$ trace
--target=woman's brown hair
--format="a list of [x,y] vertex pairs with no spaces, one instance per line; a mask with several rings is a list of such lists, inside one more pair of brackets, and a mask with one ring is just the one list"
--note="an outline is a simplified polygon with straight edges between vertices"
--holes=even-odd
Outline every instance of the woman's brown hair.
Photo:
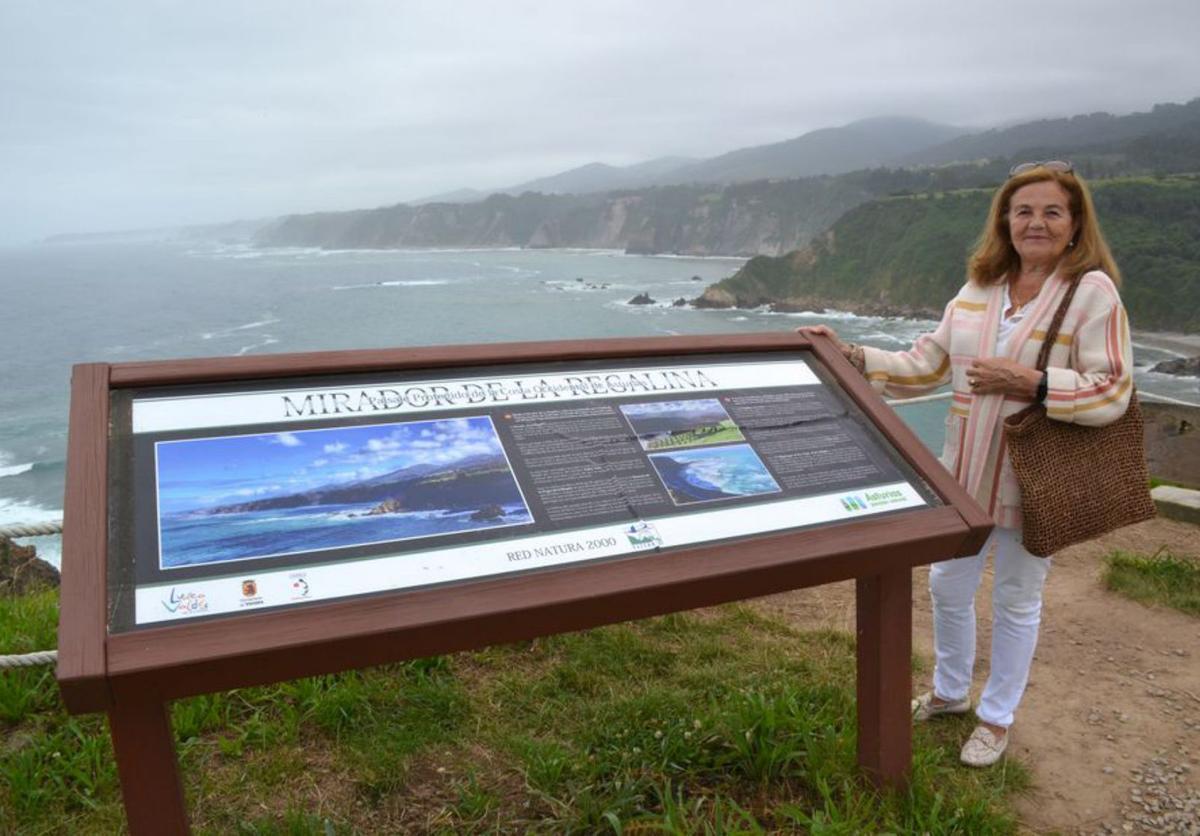
[[1118,287],[1121,281],[1119,271],[1100,229],[1090,192],[1085,182],[1072,172],[1057,171],[1039,166],[1009,178],[994,196],[982,234],[968,262],[969,279],[981,285],[999,283],[1010,275],[1016,275],[1020,267],[1020,258],[1012,243],[1008,217],[1011,197],[1022,186],[1045,181],[1056,181],[1069,195],[1069,211],[1077,227],[1072,246],[1065,252],[1056,269],[1063,277],[1075,277],[1092,270],[1103,270]]

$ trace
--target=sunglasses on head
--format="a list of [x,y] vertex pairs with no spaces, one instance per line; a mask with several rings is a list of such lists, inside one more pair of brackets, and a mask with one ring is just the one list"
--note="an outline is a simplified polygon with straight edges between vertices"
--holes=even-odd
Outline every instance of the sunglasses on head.
[[1010,177],[1019,175],[1033,170],[1037,168],[1041,168],[1062,173],[1073,173],[1073,167],[1070,162],[1061,160],[1046,160],[1040,161],[1023,162],[1013,166],[1010,170]]

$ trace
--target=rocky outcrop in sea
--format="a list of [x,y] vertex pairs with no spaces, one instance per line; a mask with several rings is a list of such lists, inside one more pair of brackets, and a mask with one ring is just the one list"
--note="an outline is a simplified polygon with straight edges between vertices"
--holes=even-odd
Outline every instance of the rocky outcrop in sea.
[[701,296],[691,300],[691,306],[700,309],[755,308],[766,307],[773,312],[786,313],[810,312],[823,313],[828,310],[847,311],[858,315],[891,318],[938,320],[942,312],[933,308],[865,301],[852,301],[819,297],[797,297],[777,298],[766,296],[750,298],[740,297],[721,287],[714,285],[707,288]]
[[1175,375],[1179,376],[1200,377],[1200,356],[1188,358],[1181,358],[1163,361],[1158,363],[1150,369],[1151,372]]
[[37,557],[36,547],[19,545],[7,538],[0,537],[0,596],[18,596],[42,588],[59,586],[60,580],[59,570]]

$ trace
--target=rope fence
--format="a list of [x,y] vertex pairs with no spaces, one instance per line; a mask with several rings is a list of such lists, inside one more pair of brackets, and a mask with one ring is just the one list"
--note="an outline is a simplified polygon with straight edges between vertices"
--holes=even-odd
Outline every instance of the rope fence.
[[[27,524],[17,524],[0,527],[0,538],[21,538],[62,534],[62,520],[54,520],[39,523]],[[57,650],[15,655],[0,655],[0,670],[15,668],[55,664],[57,660]],[[898,400],[886,400],[890,406],[905,406],[949,399],[953,396],[953,392],[943,392],[930,395]],[[1200,404],[1195,404],[1165,396],[1142,391],[1139,396],[1145,401],[1200,408]]]
[[26,654],[10,655],[0,655],[0,669],[23,667],[31,667],[56,664],[58,654],[56,650],[51,650]]
[[0,527],[0,536],[11,539],[62,534],[62,520],[54,520],[40,523],[28,524],[16,524]]

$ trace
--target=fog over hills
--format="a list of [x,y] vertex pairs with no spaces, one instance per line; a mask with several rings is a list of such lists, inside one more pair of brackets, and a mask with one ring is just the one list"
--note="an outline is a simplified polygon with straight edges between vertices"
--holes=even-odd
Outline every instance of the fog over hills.
[[905,156],[964,134],[962,129],[909,117],[878,117],[859,120],[843,126],[819,129],[781,142],[738,149],[704,160],[681,157],[662,157],[629,166],[614,166],[598,162],[489,192],[473,189],[463,189],[409,202],[410,206],[436,202],[463,203],[481,200],[493,193],[517,195],[532,191],[544,194],[585,194],[665,185],[726,184],[764,179],[785,179],[842,173],[892,163]]
[[842,126],[819,129],[785,141],[738,149],[702,161],[666,156],[631,166],[615,166],[597,162],[493,191],[463,189],[408,203],[467,203],[482,200],[490,194],[587,194],[670,185],[720,184],[841,174],[873,167],[933,166],[1012,156],[1024,151],[1055,151],[1066,157],[1083,149],[1124,142],[1149,135],[1192,130],[1200,120],[1200,97],[1183,104],[1158,104],[1149,112],[1120,115],[1093,113],[1053,119],[1043,119],[977,132],[912,117],[890,116],[863,119]]
[[934,146],[915,150],[892,162],[905,165],[934,165],[996,157],[1006,157],[1025,150],[1042,149],[1062,149],[1065,156],[1080,149],[1131,140],[1148,135],[1193,130],[1200,124],[1200,97],[1183,104],[1157,104],[1151,111],[1120,116],[1104,113],[1095,113],[1056,119],[1045,119],[958,137]]
[[[652,185],[602,190],[605,183],[622,182],[670,164],[661,158],[639,167],[590,165],[525,185],[519,194],[494,194],[480,201],[393,205],[376,209],[286,216],[266,227],[254,237],[258,245],[342,248],[464,247],[576,247],[690,255],[780,255],[808,244],[848,211],[868,201],[897,195],[995,187],[1015,160],[1069,158],[1089,180],[1200,171],[1200,99],[1180,105],[1159,105],[1149,112],[1122,116],[1098,114],[1034,122],[952,139],[957,129],[920,120],[892,117],[860,121],[781,142],[739,150],[654,175]],[[549,193],[550,189],[582,189],[582,193]],[[919,153],[930,162],[913,163]]]
[[820,129],[783,142],[736,150],[665,174],[657,183],[730,183],[766,179],[781,179],[836,174],[893,163],[900,158],[963,134],[962,129],[909,117],[878,117],[857,121],[841,127]]
[[1132,140],[1142,136],[1192,129],[1200,120],[1200,97],[1183,104],[1158,104],[1150,111],[1119,116],[1104,112],[1032,121],[976,133],[922,119],[898,116],[867,118],[838,127],[819,129],[785,141],[738,149],[702,161],[668,156],[631,166],[614,166],[598,162],[490,192],[468,188],[409,203],[415,205],[434,202],[465,203],[481,200],[493,193],[517,195],[530,191],[545,194],[585,194],[668,185],[727,184],[765,179],[785,179],[838,174],[881,166],[932,166],[1011,156],[1023,151],[1057,151],[1066,157],[1083,149]]
[[[1159,104],[1147,112],[1118,116],[1102,113],[1041,120],[969,134],[950,126],[907,117],[880,117],[815,131],[781,142],[734,150],[702,161],[666,156],[628,167],[594,163],[490,193],[466,189],[419,201],[368,209],[289,215],[270,220],[136,233],[158,239],[202,238],[249,241],[264,246],[308,246],[330,248],[449,247],[575,247],[624,249],[629,252],[704,255],[780,255],[808,243],[850,209],[868,200],[889,195],[995,186],[1014,161],[1057,158],[1071,159],[1088,179],[1200,171],[1200,98],[1181,104]],[[61,236],[57,242],[80,240],[79,236]]]

